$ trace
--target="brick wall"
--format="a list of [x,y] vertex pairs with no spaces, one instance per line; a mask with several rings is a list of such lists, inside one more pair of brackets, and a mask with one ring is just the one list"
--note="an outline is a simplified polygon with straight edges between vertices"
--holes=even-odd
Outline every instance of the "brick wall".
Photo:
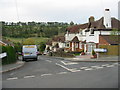
[[109,45],[109,43],[101,36],[99,36],[99,45]]

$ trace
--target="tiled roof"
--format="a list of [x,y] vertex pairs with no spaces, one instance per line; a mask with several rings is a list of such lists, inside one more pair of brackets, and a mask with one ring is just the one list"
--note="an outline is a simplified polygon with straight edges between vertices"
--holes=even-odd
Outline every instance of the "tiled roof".
[[60,42],[64,42],[65,41],[65,37],[63,36],[57,36],[53,38],[52,37],[52,41]]
[[49,41],[45,44],[50,45],[52,46],[52,40],[47,40]]
[[105,40],[110,44],[119,44],[119,42],[120,36],[118,35],[101,35],[100,37],[104,38],[104,40]]
[[[81,29],[91,28],[100,29],[107,30],[104,25],[103,22],[104,24],[104,18],[103,17],[99,19],[99,20],[87,23],[73,26],[72,27],[68,27],[66,30],[70,33],[79,33],[80,29],[83,30]],[[119,28],[120,30],[120,21],[115,18],[111,18],[111,21],[112,29],[118,29]]]
[[75,36],[72,40],[71,42],[79,42],[79,40],[77,36]]

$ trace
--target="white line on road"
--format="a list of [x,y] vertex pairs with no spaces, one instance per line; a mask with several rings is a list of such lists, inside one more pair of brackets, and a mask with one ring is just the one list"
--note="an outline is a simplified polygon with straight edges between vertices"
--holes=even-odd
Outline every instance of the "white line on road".
[[33,76],[26,76],[23,78],[32,78],[36,76],[31,75]]
[[65,74],[69,72],[59,72],[61,73],[56,73],[59,74]]
[[118,65],[118,63],[113,63],[114,65]]
[[64,66],[57,63],[55,64],[57,65],[69,71],[70,71],[70,69]]
[[15,77],[11,78],[6,79],[8,80],[13,80],[18,79],[18,77]]
[[43,74],[40,76],[46,76],[51,75],[53,74]]
[[80,67],[80,69],[85,69],[89,67],[87,67]]
[[95,69],[102,69],[104,67],[95,67]]
[[82,70],[80,70],[71,70],[71,72],[78,72]]
[[89,71],[94,69],[92,68],[88,68],[86,69],[85,70]]
[[100,65],[102,66],[105,67],[103,66],[108,66],[110,64],[103,64],[105,65]]
[[53,61],[47,60],[45,61],[50,62],[51,62]]
[[114,67],[114,65],[108,65],[110,66],[105,66],[108,67]]
[[63,61],[60,62],[63,63],[65,65],[70,65],[77,64],[79,63],[73,62],[66,62],[66,63]]

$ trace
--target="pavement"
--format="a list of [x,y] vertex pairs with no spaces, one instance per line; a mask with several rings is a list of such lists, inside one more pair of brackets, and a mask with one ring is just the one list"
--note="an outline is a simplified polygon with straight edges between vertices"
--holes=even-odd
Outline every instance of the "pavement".
[[[2,69],[0,70],[0,73],[5,73],[5,72],[9,72],[10,71],[21,68],[22,66],[24,66],[25,62],[22,61],[20,61],[21,60],[17,61],[16,63],[5,65],[2,66]],[[2,70],[2,71],[1,71]]]
[[[77,56],[74,58],[63,58],[59,57],[57,58],[64,59],[77,62],[118,62],[119,60],[118,61],[118,56],[102,57],[101,57],[93,59],[89,58],[92,56],[90,55],[80,55],[82,56]],[[24,66],[25,62],[19,60],[15,63],[7,65],[3,65],[2,67],[2,71],[0,71],[0,73],[3,73],[8,72],[13,70],[18,69]]]
[[74,58],[66,58],[67,60],[81,62],[119,62],[119,57],[118,56],[114,56],[100,57],[92,59],[91,60],[91,55],[79,55],[81,56],[77,56]]

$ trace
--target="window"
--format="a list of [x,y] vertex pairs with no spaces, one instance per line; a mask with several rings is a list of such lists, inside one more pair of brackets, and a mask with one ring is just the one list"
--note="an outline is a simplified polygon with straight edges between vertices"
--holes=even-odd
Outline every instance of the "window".
[[70,44],[68,43],[65,44],[66,47],[70,47]]
[[80,49],[82,49],[82,43],[80,43]]
[[78,48],[79,43],[75,43],[75,48]]
[[91,34],[94,34],[94,30],[92,28],[91,30]]

